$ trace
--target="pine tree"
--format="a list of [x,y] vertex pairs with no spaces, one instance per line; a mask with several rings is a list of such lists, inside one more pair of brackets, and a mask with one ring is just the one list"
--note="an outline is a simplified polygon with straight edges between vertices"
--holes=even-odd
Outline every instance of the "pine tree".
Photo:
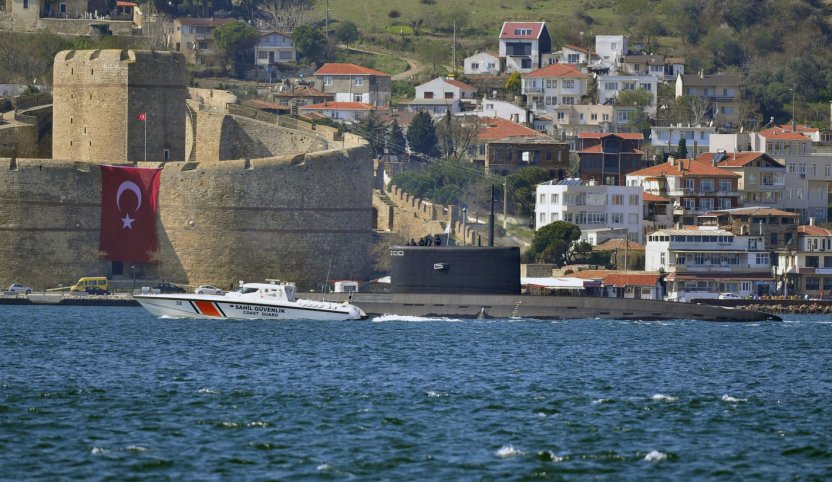
[[675,155],[677,159],[685,159],[688,157],[688,153],[686,145],[686,140],[683,136],[679,141],[676,153]]
[[421,111],[414,116],[407,133],[407,140],[410,147],[413,151],[428,156],[437,156],[437,140],[436,131],[431,116],[425,111]]
[[396,120],[393,120],[387,133],[386,142],[386,147],[388,154],[395,155],[403,155],[406,149],[406,142],[403,131]]

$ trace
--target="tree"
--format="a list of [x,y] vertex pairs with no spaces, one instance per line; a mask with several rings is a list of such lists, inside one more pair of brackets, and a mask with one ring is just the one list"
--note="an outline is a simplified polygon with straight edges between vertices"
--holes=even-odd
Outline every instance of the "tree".
[[359,34],[357,26],[353,23],[349,21],[341,22],[336,26],[334,33],[337,40],[345,45],[349,45],[358,40]]
[[421,111],[413,117],[407,133],[407,140],[410,147],[413,151],[428,156],[438,156],[436,131],[431,116],[425,111]]
[[387,135],[385,139],[385,146],[388,154],[400,156],[404,154],[406,149],[406,142],[403,131],[396,120],[394,119],[391,123],[387,132]]
[[515,71],[509,77],[506,81],[505,86],[506,91],[508,95],[520,95],[521,91],[522,84],[522,80],[521,76],[519,72]]
[[314,0],[259,0],[257,8],[265,18],[267,23],[272,29],[284,32],[294,32],[295,29],[303,25],[307,24],[309,15],[314,4]]
[[643,107],[653,105],[653,94],[642,88],[634,90],[627,90],[619,92],[616,99],[616,104],[624,106],[638,106]]
[[634,132],[639,132],[646,133],[648,137],[651,126],[650,119],[643,109],[638,109],[631,112],[627,122],[628,127]]
[[449,47],[442,41],[424,39],[417,44],[415,52],[417,56],[423,63],[432,65],[432,72],[437,72],[437,66],[440,66],[447,62],[449,58]]
[[248,24],[238,21],[224,24],[216,28],[212,34],[222,52],[222,56],[224,69],[227,69],[228,63],[232,63],[236,74],[240,75],[250,59],[247,55],[260,38],[258,31]]
[[375,113],[371,111],[368,116],[355,125],[354,132],[367,140],[372,150],[375,157],[379,157],[383,154],[386,130],[385,126]]
[[686,140],[683,136],[679,140],[675,156],[678,159],[685,159],[688,157],[688,153],[686,145]]
[[447,157],[459,160],[463,157],[469,148],[476,141],[482,125],[479,118],[475,116],[460,117],[451,115],[449,110],[443,120],[436,125],[436,132],[441,144],[442,150],[442,154]]
[[540,228],[536,231],[530,246],[524,254],[524,262],[539,263],[552,263],[559,267],[568,264],[575,252],[575,244],[580,239],[581,231],[577,225],[563,221],[555,221]]
[[300,56],[310,61],[317,63],[322,60],[327,43],[323,33],[318,29],[305,25],[295,28],[292,36],[297,50]]

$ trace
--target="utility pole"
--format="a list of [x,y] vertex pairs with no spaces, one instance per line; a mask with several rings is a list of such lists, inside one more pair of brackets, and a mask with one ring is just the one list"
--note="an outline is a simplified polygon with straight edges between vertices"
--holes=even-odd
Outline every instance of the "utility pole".
[[504,199],[503,200],[503,229],[506,230],[507,228],[507,179],[504,179],[503,182]]
[[452,46],[453,56],[453,70],[452,74],[455,79],[456,75],[456,68],[457,70],[456,63],[456,23],[454,19],[453,26],[453,42]]
[[494,186],[493,181],[491,184],[490,208],[489,221],[489,237],[488,246],[494,246]]
[[326,10],[325,31],[325,36],[327,43],[329,39],[328,22],[329,24],[329,0],[327,0],[326,3]]

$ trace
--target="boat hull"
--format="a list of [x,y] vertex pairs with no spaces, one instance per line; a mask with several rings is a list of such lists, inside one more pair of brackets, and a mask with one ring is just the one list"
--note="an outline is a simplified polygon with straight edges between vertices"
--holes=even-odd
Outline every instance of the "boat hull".
[[366,319],[366,315],[354,305],[300,300],[293,302],[271,302],[207,295],[135,295],[134,298],[147,310],[152,314],[159,317],[214,319],[299,319],[331,321]]

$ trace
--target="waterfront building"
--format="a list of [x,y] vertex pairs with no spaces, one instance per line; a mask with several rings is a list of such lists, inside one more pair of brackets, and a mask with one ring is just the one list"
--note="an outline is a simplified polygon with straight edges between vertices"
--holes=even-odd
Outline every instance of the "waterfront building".
[[580,159],[580,171],[582,179],[605,185],[625,185],[627,175],[644,167],[643,157],[644,153],[640,150],[644,135],[640,133],[597,133],[583,132],[578,134],[577,154]]
[[739,175],[719,167],[714,162],[692,159],[677,159],[671,158],[666,162],[626,174],[626,182],[628,186],[640,186],[646,192],[671,199],[673,203],[673,213],[674,223],[685,225],[694,225],[698,215],[705,214],[716,209],[723,210],[739,207],[740,193],[738,189]]
[[756,235],[764,238],[769,249],[773,251],[782,251],[794,246],[800,215],[798,214],[768,207],[744,207],[727,210],[717,210],[698,216],[698,226],[716,228],[732,232],[736,235]]
[[583,279],[599,281],[602,287],[601,296],[612,298],[639,299],[659,300],[663,299],[663,291],[660,280],[663,273],[655,272],[616,270],[585,270],[576,272],[572,276]]
[[805,225],[797,227],[797,241],[779,254],[776,274],[778,278],[778,294],[817,297],[823,295],[824,297],[832,295],[832,231],[815,225]]
[[685,229],[663,229],[647,235],[645,269],[649,271],[662,271],[670,274],[665,278],[668,299],[679,301],[688,301],[699,298],[717,298],[720,293],[735,293],[744,297],[774,294],[774,281],[771,270],[771,256],[764,236],[738,236],[729,231],[707,227],[689,227]]
[[552,44],[551,38],[545,22],[504,22],[499,37],[499,54],[501,61],[501,71],[505,71],[510,73],[515,71],[523,73],[538,69],[542,66],[542,55],[551,52]]
[[643,239],[641,226],[643,191],[638,187],[606,185],[597,185],[577,179],[564,179],[545,182],[536,187],[535,230],[555,221],[565,221],[578,225],[587,241],[603,242],[607,239],[586,239],[586,233],[596,230],[619,230],[611,237],[617,237],[622,234],[632,241],[641,243]]

